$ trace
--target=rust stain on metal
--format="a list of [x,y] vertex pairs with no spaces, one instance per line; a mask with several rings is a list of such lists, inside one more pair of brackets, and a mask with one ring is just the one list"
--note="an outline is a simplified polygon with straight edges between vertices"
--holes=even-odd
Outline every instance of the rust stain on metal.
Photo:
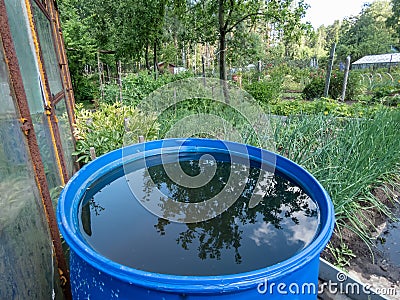
[[[39,5],[42,11],[46,10],[46,14],[45,14],[51,25],[52,40],[56,53],[56,57],[58,61],[60,73],[60,80],[63,86],[63,90],[52,97],[52,105],[54,105],[58,102],[63,98],[65,99],[66,108],[67,112],[71,136],[73,136],[75,120],[75,116],[74,111],[75,103],[71,80],[69,72],[67,60],[60,25],[57,3],[54,1],[49,0],[43,5]],[[75,170],[79,170],[79,165],[75,160],[74,164]],[[74,136],[73,139],[74,149],[76,146],[76,141]],[[40,0],[34,0],[36,4]]]
[[[69,272],[63,251],[59,232],[47,182],[43,163],[41,157],[38,144],[33,126],[27,132],[26,139],[30,156],[35,174],[35,179],[42,198],[43,210],[47,220],[49,227],[55,254],[56,262],[59,269],[61,269],[66,280],[62,286],[63,291],[66,299],[72,299],[70,285]],[[26,124],[32,124],[32,121],[25,91],[14,46],[11,35],[6,8],[4,0],[0,0],[0,35],[2,40],[6,62],[10,76],[12,93],[17,106],[21,121]]]
[[33,124],[30,122],[25,118],[20,118],[21,125],[21,129],[27,137],[29,134],[30,130],[34,129],[33,128]]
[[39,0],[34,0],[34,1],[43,12],[48,19],[50,18],[50,16],[47,10],[47,4],[42,2]]
[[58,93],[54,96],[53,97],[53,103],[54,105],[58,103],[59,101],[65,97],[65,95],[63,91]]

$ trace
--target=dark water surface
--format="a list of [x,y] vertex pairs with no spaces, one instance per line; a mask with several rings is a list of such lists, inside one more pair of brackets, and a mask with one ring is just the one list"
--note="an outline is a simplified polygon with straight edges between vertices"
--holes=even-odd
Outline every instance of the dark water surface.
[[[81,233],[91,247],[104,256],[118,263],[141,270],[165,274],[184,275],[223,275],[250,271],[273,265],[289,258],[300,251],[311,242],[318,233],[319,225],[319,212],[315,202],[297,186],[278,173],[273,174],[259,169],[256,163],[249,166],[239,163],[231,163],[228,156],[213,160],[200,160],[201,153],[192,153],[183,157],[179,163],[166,159],[161,165],[161,156],[155,156],[148,159],[150,167],[143,169],[143,162],[131,163],[129,167],[129,174],[125,177],[120,170],[100,180],[89,188],[80,208],[80,223]],[[225,187],[231,175],[235,178],[229,190],[238,199],[220,215],[210,220],[194,223],[176,223],[156,216],[143,207],[139,201],[157,200],[161,207],[169,207],[165,204],[172,199],[185,203],[201,202],[218,196]],[[215,172],[209,181],[200,187],[190,188],[172,181],[165,170],[181,168],[189,176],[196,176],[208,168],[214,168]],[[261,202],[250,204],[250,196],[254,193],[261,195]],[[131,192],[130,185],[134,187],[135,195]],[[159,190],[165,195],[160,197]]]
[[[400,204],[395,204],[393,211],[394,216],[397,218],[397,221],[388,221],[385,229],[378,239],[380,241],[377,246],[378,250],[382,252],[384,258],[396,266],[400,267],[400,246],[399,248],[400,242]],[[398,197],[399,202],[400,201],[400,197]]]

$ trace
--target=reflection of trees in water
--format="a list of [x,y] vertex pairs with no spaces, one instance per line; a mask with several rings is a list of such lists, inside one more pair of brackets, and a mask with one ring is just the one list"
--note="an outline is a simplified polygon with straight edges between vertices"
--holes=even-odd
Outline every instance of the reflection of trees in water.
[[96,216],[99,216],[100,214],[105,208],[96,202],[95,202],[94,198],[93,198],[89,200],[90,209],[94,212]]
[[96,202],[94,197],[93,197],[87,201],[86,204],[82,205],[81,214],[81,221],[82,227],[87,235],[90,236],[92,235],[91,212],[94,212],[95,216],[100,216],[100,213],[106,209],[102,206],[97,202]]
[[[160,205],[167,210],[170,206],[168,201],[179,201],[185,203],[206,201],[216,195],[224,188],[229,176],[235,175],[231,190],[232,197],[238,194],[237,200],[231,207],[215,218],[202,222],[186,224],[186,231],[181,232],[176,240],[183,249],[188,250],[191,243],[198,242],[198,256],[202,259],[220,259],[222,250],[232,249],[235,253],[235,260],[238,265],[242,262],[239,251],[241,244],[243,232],[242,227],[247,224],[254,224],[261,221],[274,226],[277,230],[282,229],[282,221],[289,219],[296,225],[300,223],[297,217],[299,212],[303,213],[305,217],[316,218],[318,214],[316,206],[310,207],[311,199],[300,189],[279,175],[271,176],[271,174],[256,168],[245,169],[244,165],[219,162],[215,177],[203,187],[190,189],[180,186],[171,181],[166,174],[162,165],[153,166],[148,169],[147,177],[144,181],[144,191],[147,197],[151,197],[153,181],[157,188],[167,192],[167,196],[160,199]],[[197,161],[186,161],[180,163],[183,170],[188,174],[193,176],[201,172]],[[158,222],[154,227],[161,235],[165,235],[166,228],[171,222],[159,217]],[[252,193],[261,194],[262,200],[253,208],[249,208],[249,201]],[[182,213],[182,211],[165,211],[164,216]],[[248,178],[245,176],[249,172]]]

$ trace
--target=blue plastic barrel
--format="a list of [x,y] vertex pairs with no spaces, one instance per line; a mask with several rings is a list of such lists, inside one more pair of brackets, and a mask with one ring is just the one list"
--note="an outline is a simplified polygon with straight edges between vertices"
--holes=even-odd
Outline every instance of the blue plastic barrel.
[[[136,299],[140,300],[151,299],[167,300],[198,299],[316,299],[318,291],[319,256],[331,237],[334,225],[334,211],[332,203],[327,193],[314,177],[300,166],[283,157],[259,148],[230,142],[207,139],[169,139],[137,144],[114,151],[100,157],[85,166],[73,176],[61,193],[57,209],[57,217],[60,230],[70,249],[70,266],[71,286],[74,299]],[[301,251],[290,258],[277,264],[250,272],[217,276],[180,276],[146,272],[119,264],[99,254],[90,247],[80,233],[78,214],[80,203],[88,186],[104,175],[109,174],[140,154],[145,156],[177,151],[197,151],[201,149],[211,152],[225,150],[227,146],[232,151],[242,151],[244,145],[251,160],[272,159],[275,168],[301,187],[318,204],[320,216],[320,227],[317,235],[312,242]]]

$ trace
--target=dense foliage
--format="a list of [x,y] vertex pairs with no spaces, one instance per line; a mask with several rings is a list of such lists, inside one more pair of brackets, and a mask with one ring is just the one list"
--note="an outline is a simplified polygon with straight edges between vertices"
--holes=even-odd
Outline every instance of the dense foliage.
[[[171,45],[175,47],[175,56],[180,56],[182,51],[184,57],[198,44],[212,44],[218,52],[218,57],[209,57],[219,61],[220,79],[226,79],[227,73],[226,67],[227,59],[227,54],[236,53],[234,49],[244,49],[239,41],[251,36],[256,40],[261,40],[260,29],[266,34],[265,24],[270,24],[275,28],[283,33],[282,40],[287,46],[292,42],[298,42],[305,27],[300,21],[304,15],[307,7],[303,1],[285,0],[264,1],[256,0],[247,1],[209,0],[192,1],[178,0],[163,0],[151,1],[135,0],[107,2],[96,0],[81,1],[71,0],[62,0],[60,8],[64,26],[69,31],[77,31],[84,33],[92,39],[78,41],[82,44],[87,43],[89,51],[94,40],[98,49],[114,50],[117,57],[126,61],[133,59],[137,61],[144,60],[144,65],[149,69],[160,61],[160,54],[171,57],[167,49],[174,51]],[[258,53],[254,53],[253,43],[248,43],[245,54],[249,51],[253,53],[246,58],[253,59],[262,58]],[[182,62],[186,67],[186,58],[182,57]],[[235,37],[229,42],[229,34]],[[72,45],[75,41],[70,40],[67,44]],[[150,64],[150,53],[154,61]],[[75,28],[81,22],[83,27]],[[258,47],[259,51],[263,51],[262,47]]]
[[[326,77],[325,73],[320,71],[321,72],[314,72],[310,74],[311,80],[305,87],[302,94],[304,99],[310,100],[324,96],[325,83]],[[356,72],[350,72],[348,79],[346,93],[346,100],[356,100],[358,96],[362,91],[362,86],[360,74]],[[329,89],[328,96],[333,99],[341,99],[342,95],[344,78],[344,72],[334,71],[331,76]]]
[[275,103],[281,98],[283,90],[283,76],[279,76],[278,74],[274,74],[274,75],[266,77],[258,81],[256,80],[251,82],[244,85],[245,90],[255,99],[262,104]]
[[74,154],[78,156],[78,161],[85,163],[91,160],[90,149],[93,148],[97,156],[101,155],[116,149],[122,147],[127,130],[127,121],[129,121],[129,131],[137,137],[141,135],[145,136],[149,140],[153,139],[157,136],[158,130],[158,126],[155,121],[155,117],[150,113],[143,113],[131,106],[126,106],[116,103],[112,105],[106,104],[101,104],[97,110],[84,109],[83,105],[78,105],[76,111],[76,123],[74,133],[76,140],[76,150]]
[[[160,76],[156,79],[145,72],[141,72],[137,74],[130,74],[123,79],[122,84],[123,87],[122,92],[123,97],[122,100],[123,103],[129,105],[136,105],[152,92],[171,82],[194,76],[189,72],[185,72],[180,74],[174,75],[167,73]],[[103,102],[110,104],[120,101],[120,92],[118,84],[107,84],[104,89],[104,97]]]
[[365,6],[360,15],[344,20],[340,28],[337,53],[340,59],[344,60],[349,55],[352,57],[353,61],[357,60],[366,55],[388,53],[391,51],[391,47],[396,45],[399,39],[394,36],[396,26],[392,27],[387,26],[387,20],[393,15],[389,1],[375,1],[371,5]]
[[313,30],[299,21],[306,14],[308,6],[302,1],[282,0],[269,1],[266,6],[264,1],[254,0],[250,1],[204,0],[194,2],[179,0],[160,0],[148,2],[140,0],[106,2],[98,0],[79,1],[75,0],[58,0],[74,89],[78,102],[97,100],[100,96],[96,88],[99,79],[92,73],[97,69],[97,55],[100,50],[100,60],[107,65],[107,75],[116,78],[116,62],[121,59],[124,68],[153,70],[157,62],[163,61],[201,72],[202,55],[205,60],[206,74],[226,78],[238,67],[244,67],[250,64],[256,65],[261,60],[263,69],[267,69],[270,62],[277,66],[277,61],[300,60],[308,63],[315,57],[320,67],[325,68],[331,45],[337,42],[336,66],[350,54],[352,62],[365,55],[387,53],[399,47],[398,21],[399,17],[398,0],[378,0],[366,5],[359,14]]
[[387,22],[388,27],[392,27],[395,31],[398,39],[400,39],[400,25],[399,27],[400,21],[400,1],[398,0],[391,0],[391,3],[392,15],[390,16],[389,17],[386,22]]
[[374,86],[372,90],[373,94],[372,98],[369,99],[369,102],[376,103],[381,103],[385,105],[392,106],[400,106],[400,82],[392,82],[384,84],[381,83],[375,86]]

